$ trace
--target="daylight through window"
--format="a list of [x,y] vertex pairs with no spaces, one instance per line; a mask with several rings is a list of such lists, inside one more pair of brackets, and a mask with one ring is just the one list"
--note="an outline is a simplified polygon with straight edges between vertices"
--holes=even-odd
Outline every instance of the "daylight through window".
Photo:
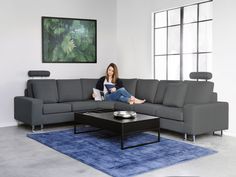
[[154,78],[160,80],[185,80],[189,79],[189,73],[199,71],[211,71],[212,47],[212,1],[207,1],[181,7],[158,12],[154,13],[154,31],[153,29],[154,37],[154,45],[153,49],[154,59]]

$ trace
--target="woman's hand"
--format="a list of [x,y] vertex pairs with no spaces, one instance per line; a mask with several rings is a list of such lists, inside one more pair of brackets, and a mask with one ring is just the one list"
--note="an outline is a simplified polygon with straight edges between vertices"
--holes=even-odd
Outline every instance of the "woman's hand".
[[116,88],[114,87],[110,89],[111,93],[116,92]]
[[97,96],[94,92],[92,95],[93,99],[94,98]]

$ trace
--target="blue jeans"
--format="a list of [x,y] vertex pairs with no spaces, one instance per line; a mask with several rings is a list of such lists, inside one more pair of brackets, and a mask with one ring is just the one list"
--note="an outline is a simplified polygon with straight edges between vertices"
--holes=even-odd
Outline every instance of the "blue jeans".
[[131,96],[132,96],[126,89],[122,87],[122,88],[117,89],[115,92],[108,94],[105,95],[105,100],[108,101],[119,101],[123,102],[128,103]]

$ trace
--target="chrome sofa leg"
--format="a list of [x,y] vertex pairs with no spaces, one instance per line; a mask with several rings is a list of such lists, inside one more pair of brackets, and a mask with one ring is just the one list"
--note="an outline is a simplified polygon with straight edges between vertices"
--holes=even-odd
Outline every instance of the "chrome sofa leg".
[[16,123],[17,121],[17,126],[20,126],[22,123],[21,122],[17,120]]
[[[188,137],[188,134],[186,132],[184,135],[184,140],[186,141]],[[195,142],[195,138],[196,139],[194,134],[193,136],[192,134],[192,141]]]
[[220,134],[215,133],[215,130],[213,133],[214,136],[223,136],[223,130],[220,130]]
[[32,125],[32,132],[36,131],[35,130],[35,125]]
[[187,133],[185,133],[184,135],[184,139],[186,142],[187,138]]
[[[36,126],[38,125],[32,125],[32,132],[38,132],[39,130],[38,126],[36,130]],[[40,131],[43,131],[44,125],[42,124],[40,124]]]

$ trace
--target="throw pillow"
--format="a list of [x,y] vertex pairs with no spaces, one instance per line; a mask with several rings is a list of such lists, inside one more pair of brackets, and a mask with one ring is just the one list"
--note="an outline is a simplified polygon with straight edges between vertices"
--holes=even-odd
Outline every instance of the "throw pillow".
[[164,97],[163,104],[167,106],[183,107],[185,101],[185,97],[187,90],[187,84],[183,83],[169,83]]

